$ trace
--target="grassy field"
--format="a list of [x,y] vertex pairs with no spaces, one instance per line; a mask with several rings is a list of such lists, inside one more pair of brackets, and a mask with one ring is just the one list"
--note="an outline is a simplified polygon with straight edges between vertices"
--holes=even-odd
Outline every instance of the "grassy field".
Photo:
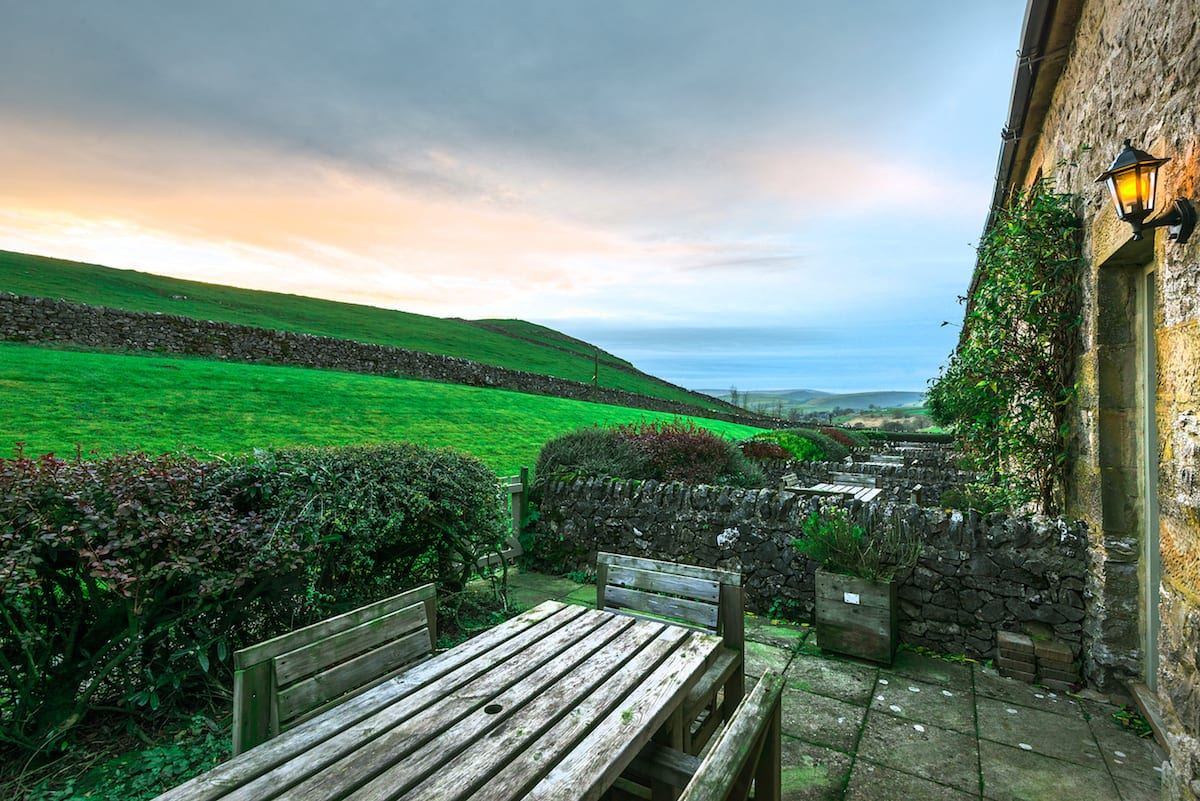
[[535,340],[557,348],[564,348],[580,354],[589,359],[593,359],[598,350],[601,364],[608,363],[630,367],[634,367],[631,363],[582,340],[574,338],[554,329],[524,320],[512,319],[482,319],[475,322],[501,329],[516,337]]
[[[586,425],[669,419],[668,414],[497,390],[321,370],[226,363],[192,359],[69,351],[0,343],[0,452],[7,456],[17,441],[24,441],[26,454],[72,454],[77,444],[86,452],[109,453],[137,448],[151,452],[236,453],[262,447],[293,445],[330,445],[401,440],[456,448],[476,455],[502,475],[533,464],[541,444],[554,435]],[[696,423],[730,437],[750,436],[758,429],[696,417]]]
[[[138,311],[161,312],[198,318],[365,341],[466,358],[480,362],[590,383],[595,368],[591,352],[569,353],[482,328],[463,321],[293,295],[247,290],[43,257],[0,251],[0,290],[27,295],[58,297],[73,301]],[[602,361],[599,380],[602,386],[693,404],[705,408],[718,408],[701,396],[668,387],[650,377],[605,368]],[[521,321],[494,321],[518,334],[576,350],[588,350],[554,330]]]

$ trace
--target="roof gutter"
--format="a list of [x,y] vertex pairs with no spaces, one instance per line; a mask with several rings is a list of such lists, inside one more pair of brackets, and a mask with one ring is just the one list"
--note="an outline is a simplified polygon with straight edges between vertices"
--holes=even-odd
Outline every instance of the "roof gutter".
[[[1046,52],[1046,45],[1058,2],[1054,0],[1028,0],[1014,73],[1010,104],[1006,123],[1001,133],[1002,143],[998,159],[993,197],[981,238],[985,238],[994,224],[997,213],[1005,205],[1017,160],[1019,144],[1030,132],[1027,128],[1032,95]],[[969,314],[979,278],[979,270],[977,261],[967,296],[967,308],[960,334],[959,343],[963,342],[968,329],[966,318]]]

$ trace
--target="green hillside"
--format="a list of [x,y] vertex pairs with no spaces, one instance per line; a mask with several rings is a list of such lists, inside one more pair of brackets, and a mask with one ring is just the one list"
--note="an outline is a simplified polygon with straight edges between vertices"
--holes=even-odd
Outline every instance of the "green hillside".
[[[271,446],[348,444],[403,440],[458,449],[475,454],[503,475],[534,462],[541,443],[560,433],[586,425],[669,419],[671,415],[628,408],[482,388],[319,370],[219,362],[195,359],[82,352],[0,343],[0,451],[6,455],[21,440],[27,454],[73,453],[77,444],[85,451],[109,453],[130,449],[230,453]],[[695,423],[728,436],[747,437],[758,429],[695,417]]]
[[[783,390],[744,390],[739,392],[738,404],[751,410],[763,409],[769,411],[779,409],[784,413],[794,410],[804,413],[830,411],[836,409],[866,410],[874,407],[879,409],[902,408],[920,408],[924,399],[924,393],[915,391],[876,391],[849,393],[832,393],[809,389],[787,389]],[[730,390],[698,390],[723,400],[730,401]]]
[[542,325],[522,320],[512,319],[493,319],[471,321],[477,325],[502,330],[515,337],[534,340],[556,348],[564,348],[583,355],[590,359],[594,359],[595,353],[599,353],[601,362],[622,365],[626,367],[633,367],[631,363],[593,345]]
[[[460,357],[490,364],[584,382],[591,382],[594,368],[592,353],[578,341],[541,326],[515,321],[495,321],[510,324],[520,323],[521,335],[581,351],[576,354],[486,329],[463,320],[446,319],[368,306],[174,279],[145,273],[4,251],[0,251],[0,291],[50,297],[139,311],[156,312],[377,343]],[[601,386],[713,408],[700,396],[668,386],[647,375],[605,368],[602,362],[599,379]]]

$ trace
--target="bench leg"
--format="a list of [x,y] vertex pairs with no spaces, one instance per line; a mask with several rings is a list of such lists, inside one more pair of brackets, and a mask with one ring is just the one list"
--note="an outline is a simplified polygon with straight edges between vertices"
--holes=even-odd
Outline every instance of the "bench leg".
[[765,733],[765,738],[755,773],[755,801],[780,801],[781,797],[781,706],[777,703],[771,715],[771,720]]
[[[683,750],[686,734],[690,727],[690,722],[684,720],[682,705],[674,712],[655,737],[656,742],[676,750]],[[675,801],[680,795],[682,788],[676,786],[672,783],[658,777],[651,777],[650,789],[651,793],[651,801]]]

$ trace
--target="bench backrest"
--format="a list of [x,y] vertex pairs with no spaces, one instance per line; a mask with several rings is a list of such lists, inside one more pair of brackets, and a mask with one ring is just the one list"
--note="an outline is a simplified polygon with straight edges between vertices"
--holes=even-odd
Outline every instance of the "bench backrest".
[[641,613],[684,622],[693,626],[722,635],[727,646],[741,650],[744,646],[744,601],[740,573],[645,558],[600,552],[597,556],[597,608],[615,611]]
[[436,589],[431,583],[235,652],[233,750],[235,755],[265,741],[339,703],[385,681],[432,652],[436,641]]
[[831,475],[830,483],[846,485],[871,487],[874,488],[878,486],[878,477],[871,474],[867,474],[843,472],[833,472]]
[[746,801],[753,785],[755,801],[779,801],[781,793],[781,699],[784,682],[781,674],[767,670],[753,689],[743,699],[684,789],[678,801]]
[[799,478],[797,474],[793,472],[787,473],[782,476],[780,482],[781,489],[786,489],[795,486],[799,484]]

